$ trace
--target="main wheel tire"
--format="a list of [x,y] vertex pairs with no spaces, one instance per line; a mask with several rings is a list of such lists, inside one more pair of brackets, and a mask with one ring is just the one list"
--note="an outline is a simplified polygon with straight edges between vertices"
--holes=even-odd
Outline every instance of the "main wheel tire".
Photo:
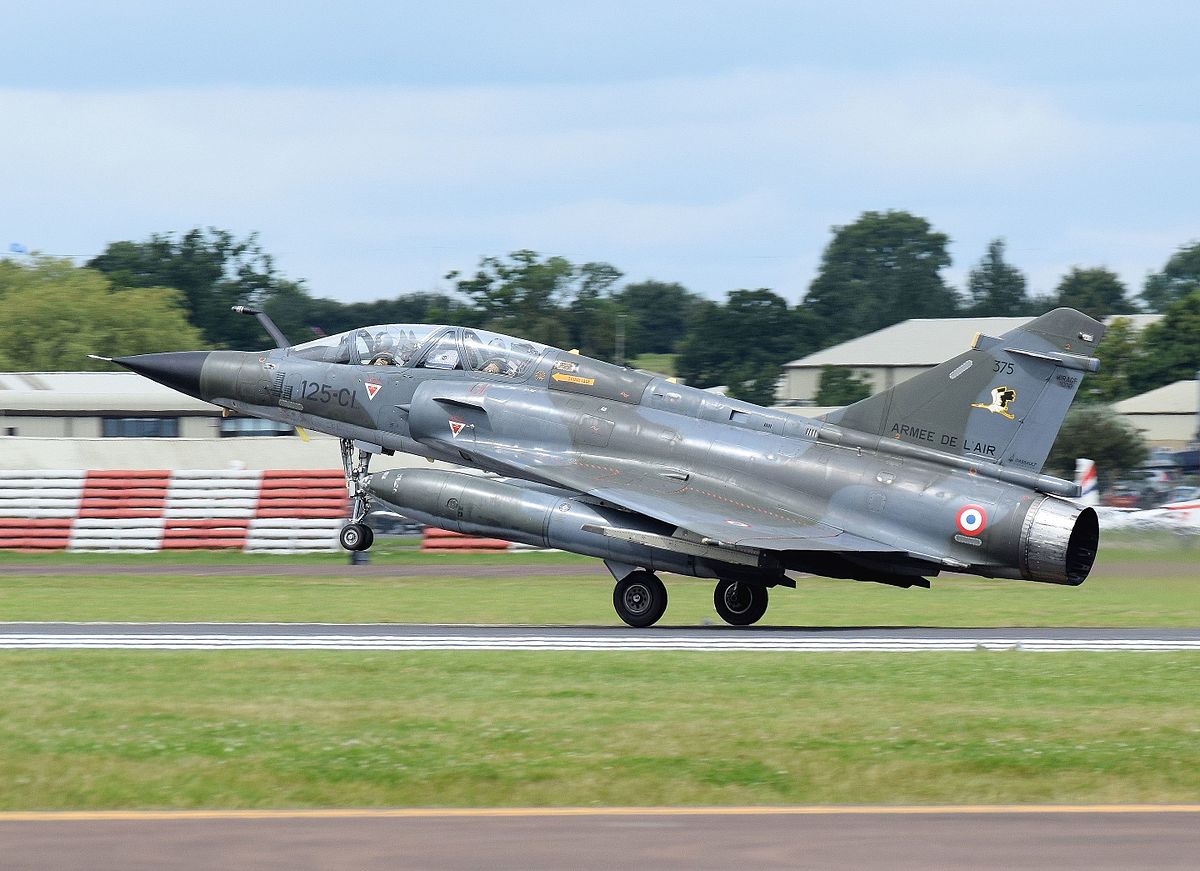
[[627,625],[637,628],[643,628],[651,626],[661,618],[667,607],[667,592],[665,586],[657,576],[648,571],[636,571],[617,582],[614,589],[613,598],[614,607],[618,615]]
[[342,527],[339,536],[339,542],[343,549],[354,552],[366,550],[373,541],[373,532],[363,523],[351,523]]
[[714,604],[719,615],[726,623],[736,626],[749,626],[761,619],[768,607],[768,591],[766,587],[749,584],[743,581],[723,580],[718,581],[714,593]]

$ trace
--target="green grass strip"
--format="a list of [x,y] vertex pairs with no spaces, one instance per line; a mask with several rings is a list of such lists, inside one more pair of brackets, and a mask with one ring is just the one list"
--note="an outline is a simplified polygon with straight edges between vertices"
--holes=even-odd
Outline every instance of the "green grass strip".
[[[187,621],[517,623],[588,625],[619,625],[611,603],[612,581],[599,565],[595,574],[579,576],[501,576],[482,564],[465,577],[456,572],[406,576],[402,566],[392,575],[363,576],[342,565],[311,575],[256,576],[138,575],[9,575],[0,580],[0,621]],[[772,589],[771,604],[762,625],[788,626],[1117,627],[1200,627],[1200,582],[1187,571],[1168,572],[1159,566],[1138,575],[1099,572],[1079,588],[954,576],[935,581],[932,590],[894,588],[847,581],[802,579],[797,590]],[[712,600],[712,582],[666,576],[670,603],[661,625],[696,625],[719,622]]]
[[191,652],[0,652],[0,809],[645,805],[880,803],[1195,802],[1200,795],[1200,654],[779,654]]

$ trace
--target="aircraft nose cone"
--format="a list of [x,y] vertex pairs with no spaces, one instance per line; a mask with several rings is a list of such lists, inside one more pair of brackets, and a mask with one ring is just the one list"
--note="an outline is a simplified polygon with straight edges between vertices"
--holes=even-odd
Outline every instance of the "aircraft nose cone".
[[211,352],[205,351],[189,351],[146,354],[115,358],[114,362],[138,374],[190,396],[200,398],[201,389],[201,372],[204,364]]

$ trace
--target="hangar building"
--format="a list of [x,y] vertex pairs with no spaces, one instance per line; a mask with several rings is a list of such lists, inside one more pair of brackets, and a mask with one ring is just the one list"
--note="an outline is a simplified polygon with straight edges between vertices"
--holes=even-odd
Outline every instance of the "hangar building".
[[[1006,317],[974,318],[911,319],[825,349],[785,364],[776,395],[779,404],[806,406],[815,405],[821,373],[827,367],[845,367],[871,384],[873,393],[885,390],[937,365],[969,348],[977,331],[995,337],[1032,321],[1031,317]],[[1135,328],[1140,329],[1160,318],[1158,314],[1140,315],[1118,315],[1132,321]]]
[[[129,372],[0,372],[0,469],[296,469],[332,469],[342,467],[337,439],[317,433],[306,433],[303,439],[288,425],[239,416],[223,417],[221,408],[187,396]],[[372,468],[386,469],[414,465],[420,459],[399,455],[376,458]]]
[[1186,447],[1189,443],[1200,442],[1200,380],[1181,380],[1116,403],[1113,408],[1144,433],[1144,437],[1155,446],[1176,449]]

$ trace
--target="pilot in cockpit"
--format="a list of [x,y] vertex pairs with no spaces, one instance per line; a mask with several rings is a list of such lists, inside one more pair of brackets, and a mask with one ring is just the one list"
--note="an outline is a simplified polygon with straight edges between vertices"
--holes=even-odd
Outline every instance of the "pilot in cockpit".
[[396,356],[396,346],[395,339],[385,330],[375,337],[372,347],[370,365],[381,366],[398,365],[398,360]]
[[515,366],[507,355],[504,343],[500,338],[493,338],[487,345],[483,363],[479,371],[489,374],[501,374],[511,376],[515,374]]

